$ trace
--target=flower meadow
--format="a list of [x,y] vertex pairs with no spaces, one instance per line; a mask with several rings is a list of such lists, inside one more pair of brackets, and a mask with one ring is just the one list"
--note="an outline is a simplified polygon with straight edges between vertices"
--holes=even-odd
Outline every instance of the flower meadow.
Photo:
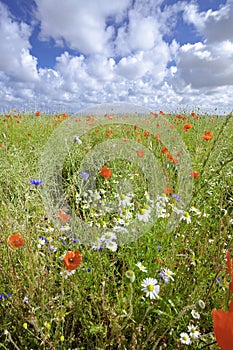
[[[223,116],[184,112],[178,114],[150,113],[147,121],[157,129],[156,133],[151,132],[136,123],[131,125],[117,122],[117,115],[107,114],[103,116],[108,121],[106,125],[98,123],[93,115],[44,114],[38,111],[28,114],[15,111],[0,116],[0,337],[0,349],[38,349],[50,350],[121,349],[213,349],[232,350],[233,338],[233,207],[232,179],[233,161],[233,113]],[[49,177],[49,158],[44,157],[46,145],[57,131],[71,119],[78,124],[84,121],[90,126],[86,132],[81,134],[71,134],[72,142],[65,153],[59,182],[66,200],[65,205],[61,200],[53,213],[49,211],[44,200],[47,189],[54,186],[55,176]],[[190,186],[179,191],[183,177],[180,166],[182,154],[163,142],[161,134],[162,125],[166,125],[180,136],[191,160],[191,167],[188,172]],[[116,151],[117,157],[104,157],[104,150],[82,167],[82,159],[104,142]],[[160,180],[163,174],[165,180],[156,194],[150,189],[150,172],[156,172],[151,178]],[[88,233],[83,242],[79,223],[85,223]],[[141,232],[126,243],[123,237],[131,237],[131,232],[137,232],[138,226]],[[124,159],[124,151],[128,147],[133,159]],[[190,199],[186,206],[182,205],[183,197],[188,194]],[[61,142],[56,144],[57,153],[64,151]],[[78,218],[76,226],[72,226],[74,215]],[[160,168],[153,168],[155,160]],[[131,140],[136,148],[131,149]],[[96,182],[90,182],[94,175]]]

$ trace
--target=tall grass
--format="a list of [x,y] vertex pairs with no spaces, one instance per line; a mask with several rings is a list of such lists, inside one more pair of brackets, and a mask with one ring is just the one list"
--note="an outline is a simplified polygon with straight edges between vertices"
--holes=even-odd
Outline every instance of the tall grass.
[[[40,174],[38,164],[53,131],[72,117],[65,115],[40,116],[12,113],[0,118],[0,234],[0,309],[0,348],[5,349],[73,349],[204,349],[218,349],[215,339],[211,314],[212,308],[222,309],[227,308],[229,280],[226,272],[225,253],[232,248],[232,214],[233,210],[232,177],[232,161],[233,127],[232,116],[167,115],[162,118],[173,125],[185,144],[192,161],[192,171],[196,173],[192,197],[189,207],[172,232],[166,230],[171,212],[178,204],[176,165],[161,150],[162,145],[156,135],[146,134],[142,128],[120,126],[113,123],[96,129],[95,125],[81,140],[82,144],[74,143],[64,161],[62,173],[62,183],[70,208],[86,223],[103,230],[107,226],[112,232],[117,224],[127,229],[127,214],[134,220],[140,212],[142,216],[148,208],[147,193],[147,182],[139,165],[121,158],[108,161],[105,165],[112,170],[112,175],[107,178],[98,173],[96,177],[96,193],[101,193],[102,203],[115,202],[116,210],[112,213],[96,207],[90,192],[87,196],[78,196],[81,184],[77,171],[84,156],[102,142],[121,138],[133,140],[140,148],[146,147],[154,155],[169,179],[168,188],[156,204],[164,213],[151,227],[146,220],[141,236],[128,244],[109,246],[103,238],[85,245],[71,233],[68,220],[58,227],[45,208],[41,190],[44,184],[38,186],[29,183],[31,179],[39,179]],[[64,259],[66,251],[81,251],[82,261],[76,270],[66,271]],[[160,289],[155,299],[150,299],[143,290],[142,282],[148,277],[156,279]],[[25,241],[22,246],[13,249],[8,239],[13,233],[20,233]],[[135,196],[129,198],[130,204],[119,211],[116,204],[130,194]],[[119,181],[126,181],[127,193],[119,193]],[[206,131],[212,132],[212,139],[204,141],[203,136]],[[184,124],[191,124],[191,128],[184,132]],[[152,115],[152,123],[157,123],[156,115]],[[140,261],[147,272],[137,266]]]

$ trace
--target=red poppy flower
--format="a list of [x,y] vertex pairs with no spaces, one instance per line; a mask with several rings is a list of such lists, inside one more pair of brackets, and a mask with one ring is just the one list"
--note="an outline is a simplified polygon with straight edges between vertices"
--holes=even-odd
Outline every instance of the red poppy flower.
[[164,194],[172,194],[173,193],[173,189],[171,188],[166,187],[165,189],[164,187]]
[[150,114],[154,116],[156,119],[158,116],[158,114],[153,112],[150,112]]
[[232,301],[229,308],[229,311],[217,310],[212,310],[212,315],[214,326],[214,331],[216,339],[218,344],[221,348],[223,350],[232,350],[233,338],[233,301]]
[[82,260],[82,255],[79,251],[75,250],[73,251],[68,251],[65,256],[63,261],[66,267],[66,270],[70,270],[68,271],[74,270],[78,267]]
[[164,146],[162,146],[161,151],[164,155],[165,154],[168,153],[168,149]]
[[186,131],[191,128],[192,128],[192,125],[188,123],[183,125],[185,126],[183,127],[184,131]]
[[199,177],[201,175],[199,173],[195,171],[191,171],[191,176],[195,179]]
[[137,155],[140,157],[144,157],[144,152],[140,150],[137,150]]
[[203,139],[206,140],[212,140],[212,133],[209,131],[205,131],[204,134]]
[[40,116],[40,111],[38,111],[34,114],[38,117]]
[[86,120],[91,121],[95,120],[94,119],[94,118],[90,116],[86,116]]
[[171,160],[173,159],[173,156],[171,154],[167,154],[167,156],[166,157]]
[[178,159],[177,159],[173,157],[172,159],[172,163],[175,164],[177,164],[178,163]]
[[108,168],[105,166],[103,166],[100,172],[100,175],[106,178],[106,179],[110,178],[112,174],[112,170]]
[[17,248],[23,245],[25,241],[22,237],[20,233],[15,233],[17,234],[13,234],[9,236],[7,241],[13,248]]
[[70,214],[66,214],[63,210],[59,209],[57,212],[57,216],[60,221],[64,222],[68,222],[70,220],[71,216]]
[[149,137],[150,135],[150,133],[145,131],[143,134],[145,137]]

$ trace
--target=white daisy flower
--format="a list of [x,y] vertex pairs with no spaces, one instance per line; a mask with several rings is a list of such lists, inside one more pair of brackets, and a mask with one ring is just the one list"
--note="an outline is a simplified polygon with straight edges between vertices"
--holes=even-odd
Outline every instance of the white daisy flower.
[[158,282],[156,279],[152,278],[147,278],[145,279],[144,279],[141,285],[143,286],[142,291],[143,291],[146,293],[146,297],[150,296],[150,299],[155,299],[156,296],[157,298],[160,290],[160,286],[156,283]]
[[184,332],[183,331],[180,335],[180,340],[182,344],[189,345],[191,344],[191,340],[188,334]]
[[189,325],[188,328],[189,334],[192,339],[196,340],[200,337],[200,333],[197,328],[197,327],[193,325]]
[[116,251],[118,247],[117,242],[113,241],[108,241],[110,242],[106,242],[106,248],[107,248],[112,251],[115,252]]
[[150,208],[148,209],[144,209],[144,208],[140,210],[141,212],[141,214],[137,214],[137,217],[139,221],[148,222],[150,218],[151,209]]
[[109,231],[105,233],[101,238],[101,240],[105,242],[107,245],[107,243],[113,241],[111,240],[116,240],[117,238],[115,233]]
[[188,212],[185,212],[180,218],[180,220],[185,220],[189,225],[191,222],[191,218]]
[[197,311],[193,309],[191,312],[193,318],[196,319],[200,319],[200,315]]
[[164,268],[165,269],[161,269],[160,274],[161,278],[163,279],[165,283],[167,283],[171,280],[174,281],[174,278],[172,277],[174,274],[171,270]]
[[64,270],[60,272],[60,275],[64,278],[66,279],[74,274],[75,274],[76,270],[68,271],[69,270]]
[[140,262],[136,263],[138,264],[135,264],[142,272],[146,272],[147,274],[147,270],[145,266]]

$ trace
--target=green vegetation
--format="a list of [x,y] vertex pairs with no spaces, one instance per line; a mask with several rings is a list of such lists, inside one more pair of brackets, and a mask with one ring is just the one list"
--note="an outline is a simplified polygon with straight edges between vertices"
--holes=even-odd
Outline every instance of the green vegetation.
[[[227,309],[231,296],[229,292],[230,277],[227,273],[226,262],[226,252],[232,250],[233,201],[232,170],[233,120],[232,115],[222,117],[218,116],[176,115],[151,114],[149,123],[157,125],[158,134],[147,132],[147,126],[117,124],[113,116],[108,117],[108,125],[100,125],[89,116],[85,121],[93,124],[92,129],[76,138],[65,154],[61,182],[67,202],[55,213],[48,213],[43,202],[43,190],[54,178],[40,178],[46,171],[46,162],[41,161],[53,131],[65,125],[74,116],[60,115],[23,115],[13,113],[5,116],[0,116],[0,328],[0,349],[40,350],[115,349],[219,349],[214,336],[212,314],[212,309]],[[188,208],[182,208],[182,197],[186,195],[185,188],[179,193],[179,166],[182,154],[175,154],[175,147],[171,150],[160,135],[162,124],[161,120],[181,136],[191,160],[191,169],[187,163],[187,172],[193,187]],[[119,149],[119,157],[106,159],[103,154],[87,159],[82,177],[79,170],[89,151],[98,152],[98,145],[106,141],[110,145]],[[96,233],[90,239],[90,244],[83,244],[77,224],[75,230],[70,226],[74,215]],[[151,190],[153,163],[152,153],[161,171],[157,176],[166,179],[158,183],[159,189],[158,194]],[[139,238],[119,245],[132,221],[133,227],[140,228]],[[76,257],[68,259],[67,252],[80,251],[83,260],[72,270]],[[130,139],[136,151],[134,157],[125,159],[124,142],[132,154]],[[172,230],[168,230],[171,217],[175,224]],[[92,174],[96,181],[87,186]],[[78,117],[76,123],[82,123]],[[39,164],[43,164],[42,173]]]

